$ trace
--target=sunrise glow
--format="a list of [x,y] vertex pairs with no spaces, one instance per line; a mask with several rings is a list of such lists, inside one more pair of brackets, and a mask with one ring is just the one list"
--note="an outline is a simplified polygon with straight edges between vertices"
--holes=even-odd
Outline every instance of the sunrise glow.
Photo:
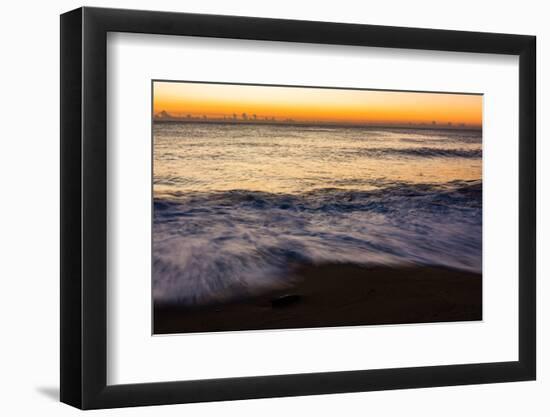
[[245,85],[155,81],[153,85],[153,113],[156,119],[164,118],[218,120],[244,120],[257,121],[274,120],[278,121],[355,124],[415,124],[476,127],[482,127],[482,95],[471,94],[428,93],[364,90],[264,86],[256,85]]

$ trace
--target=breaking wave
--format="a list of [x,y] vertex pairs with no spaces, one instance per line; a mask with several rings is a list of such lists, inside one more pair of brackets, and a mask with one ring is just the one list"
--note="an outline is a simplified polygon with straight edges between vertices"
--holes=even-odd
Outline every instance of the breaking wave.
[[438,265],[477,272],[481,271],[482,221],[482,181],[454,181],[439,185],[398,183],[380,184],[373,190],[316,189],[298,194],[289,194],[239,190],[219,192],[175,192],[154,196],[153,261],[153,291],[155,302],[160,304],[201,305],[250,295],[274,288],[283,288],[291,284],[293,267],[303,263],[350,262],[368,265]]

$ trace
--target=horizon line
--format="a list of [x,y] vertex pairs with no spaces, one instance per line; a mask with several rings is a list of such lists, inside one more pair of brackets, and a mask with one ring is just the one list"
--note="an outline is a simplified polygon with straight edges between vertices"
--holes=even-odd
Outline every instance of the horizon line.
[[285,119],[275,119],[277,118],[265,119],[219,118],[190,117],[178,117],[174,116],[166,117],[158,117],[154,114],[151,121],[161,123],[190,123],[213,124],[250,124],[294,126],[341,127],[354,127],[358,128],[365,127],[410,128],[429,129],[464,130],[482,130],[483,126],[463,123],[443,123],[435,121],[430,123],[424,122],[419,123],[409,122],[398,122],[394,123],[382,122],[343,122],[321,121],[308,121],[294,120],[289,118]]

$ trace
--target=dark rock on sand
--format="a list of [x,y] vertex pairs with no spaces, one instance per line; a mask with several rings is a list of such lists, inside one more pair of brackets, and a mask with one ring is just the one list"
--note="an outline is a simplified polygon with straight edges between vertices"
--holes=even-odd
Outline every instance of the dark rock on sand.
[[274,308],[278,308],[287,307],[299,302],[300,301],[302,297],[300,295],[296,294],[285,294],[271,300],[272,307]]

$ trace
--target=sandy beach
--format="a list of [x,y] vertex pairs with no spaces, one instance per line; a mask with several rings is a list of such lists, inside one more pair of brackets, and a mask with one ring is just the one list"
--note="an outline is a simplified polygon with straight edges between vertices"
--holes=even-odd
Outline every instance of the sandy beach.
[[367,267],[350,264],[328,264],[313,266],[301,266],[294,272],[299,278],[294,286],[284,291],[275,291],[256,297],[223,304],[191,308],[154,308],[154,334],[248,330],[329,327],[338,326],[470,321],[482,319],[482,280],[479,274],[438,267],[407,267],[401,268],[379,267]]

